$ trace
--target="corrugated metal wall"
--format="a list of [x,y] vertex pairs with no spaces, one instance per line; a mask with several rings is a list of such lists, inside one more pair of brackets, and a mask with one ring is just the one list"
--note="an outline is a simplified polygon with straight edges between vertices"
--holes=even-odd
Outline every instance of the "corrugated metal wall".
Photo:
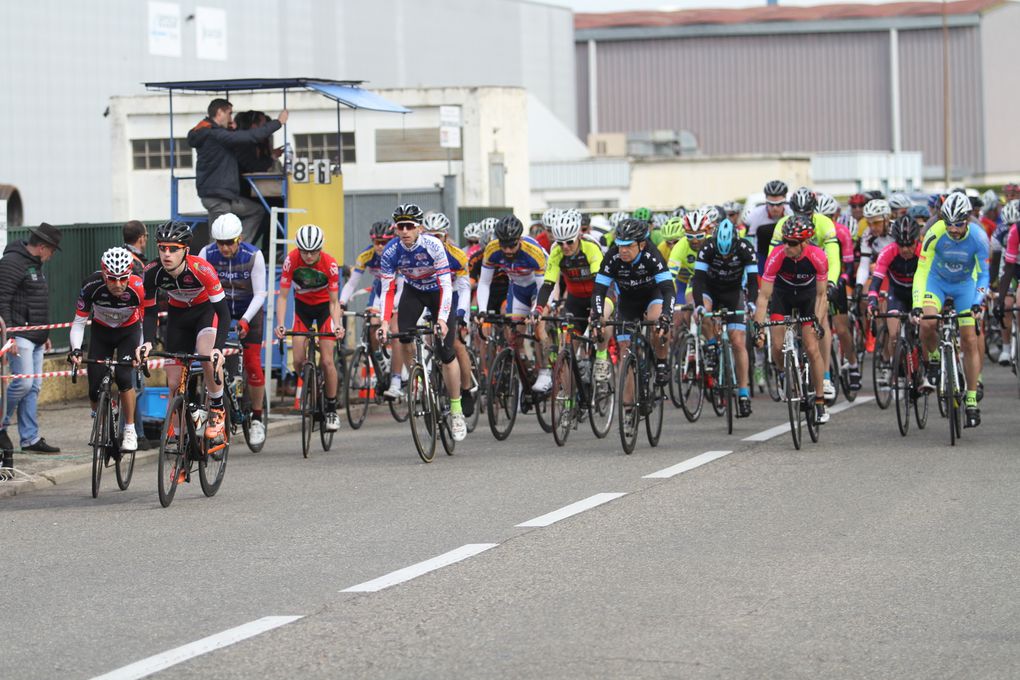
[[354,262],[358,253],[369,245],[368,231],[373,222],[389,219],[396,207],[404,203],[415,203],[421,207],[423,211],[442,209],[442,190],[424,189],[419,191],[387,192],[345,192],[344,199],[345,225],[345,241],[344,263],[349,265]]
[[[903,149],[923,151],[925,166],[943,165],[944,159],[942,64],[942,34],[940,30],[921,30],[917,31],[901,31],[899,35],[900,56],[901,105],[903,125]],[[966,174],[984,172],[983,131],[983,111],[979,30],[973,27],[952,29],[949,33],[950,65],[951,125],[953,152],[951,162],[954,168],[963,169]]]

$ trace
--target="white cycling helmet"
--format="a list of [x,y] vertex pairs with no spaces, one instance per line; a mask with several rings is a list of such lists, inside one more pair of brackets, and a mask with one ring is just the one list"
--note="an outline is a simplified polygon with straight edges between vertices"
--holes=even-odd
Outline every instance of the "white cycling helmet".
[[1001,217],[1004,224],[1008,225],[1020,222],[1020,200],[1015,199],[1008,202],[1004,205],[1001,213]]
[[590,220],[591,230],[599,235],[603,235],[607,233],[612,229],[612,225],[606,217],[602,215],[593,215]]
[[839,212],[840,208],[839,204],[831,195],[824,193],[818,193],[816,210],[823,215],[831,218]]
[[987,212],[994,209],[999,206],[999,198],[995,191],[991,189],[987,189],[981,196],[983,207],[983,211]]
[[551,229],[556,222],[559,215],[562,211],[553,208],[549,208],[544,211],[541,218],[541,222],[546,229]]
[[864,218],[868,219],[880,217],[891,217],[891,207],[888,201],[881,199],[872,199],[863,207],[863,214]]
[[941,215],[945,223],[950,225],[964,223],[968,220],[972,207],[969,196],[961,192],[953,192],[946,197],[941,208]]
[[624,211],[617,211],[612,214],[609,218],[610,226],[615,230],[619,223],[626,219],[630,218],[630,214]]
[[580,212],[576,210],[565,210],[558,215],[551,226],[552,234],[553,239],[558,242],[572,241],[579,236],[582,221]]
[[211,236],[214,240],[221,241],[232,241],[240,237],[242,233],[242,224],[240,219],[233,213],[226,213],[216,218],[211,227]]
[[133,260],[131,253],[126,249],[122,247],[114,247],[105,251],[101,257],[101,264],[104,274],[115,277],[119,277],[130,274]]
[[423,220],[422,225],[426,234],[447,233],[450,227],[450,222],[446,215],[440,212],[430,212]]
[[654,229],[661,229],[664,224],[668,221],[670,216],[666,213],[658,212],[653,214],[652,220],[652,224]]
[[463,238],[466,240],[480,240],[480,224],[473,222],[468,224],[464,227],[463,234]]
[[900,192],[895,192],[890,195],[888,201],[891,208],[895,210],[904,209],[908,209],[911,207],[912,203],[908,196],[904,193]]
[[494,217],[489,217],[482,220],[480,224],[480,243],[487,243],[492,240],[495,228],[499,221],[499,219]]
[[321,250],[324,240],[324,236],[321,228],[313,224],[307,224],[299,227],[296,238],[296,244],[299,249],[305,251],[316,251]]

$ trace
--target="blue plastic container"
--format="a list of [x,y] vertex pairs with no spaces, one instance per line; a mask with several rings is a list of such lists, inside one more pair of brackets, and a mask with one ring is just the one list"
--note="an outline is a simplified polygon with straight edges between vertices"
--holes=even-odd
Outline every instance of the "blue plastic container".
[[143,421],[163,421],[167,412],[169,397],[169,388],[165,387],[154,387],[146,386],[140,395],[138,402],[137,411],[140,415]]

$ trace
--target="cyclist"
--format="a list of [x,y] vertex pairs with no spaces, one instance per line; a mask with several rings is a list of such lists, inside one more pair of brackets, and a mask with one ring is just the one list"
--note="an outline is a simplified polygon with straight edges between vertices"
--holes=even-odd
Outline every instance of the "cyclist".
[[[562,277],[565,292],[563,306],[565,313],[575,318],[575,328],[578,333],[584,333],[587,327],[595,278],[600,269],[603,258],[602,250],[597,244],[581,235],[581,214],[575,210],[568,210],[561,213],[552,226],[553,247],[549,256],[542,286],[539,290],[535,315],[544,315],[552,292]],[[605,343],[600,343],[597,348],[594,370],[595,381],[609,380],[610,368]]]
[[454,348],[459,366],[461,383],[461,405],[465,417],[470,417],[474,411],[474,398],[470,357],[464,339],[468,335],[471,292],[467,255],[462,250],[449,241],[450,220],[442,212],[432,212],[424,217],[422,228],[423,232],[438,239],[444,244],[454,286],[453,305],[458,323],[452,331],[455,335]]
[[834,330],[838,338],[848,365],[849,388],[856,391],[861,389],[861,373],[856,354],[852,349],[853,345],[848,316],[849,306],[847,291],[848,282],[854,271],[854,244],[850,229],[839,220],[839,205],[831,195],[819,193],[817,211],[832,220],[840,247],[842,268],[840,275],[835,285],[830,285],[828,292],[830,307],[830,313]]
[[[800,187],[790,196],[789,203],[793,214],[807,217],[815,224],[810,238],[813,243],[822,249],[826,256],[828,265],[827,273],[829,290],[837,286],[841,269],[841,250],[833,221],[816,211],[817,203],[816,194],[806,187]],[[831,334],[828,323],[823,323],[826,317],[823,313],[818,319],[823,331],[822,343],[823,383],[822,397],[827,400],[835,400],[836,392],[831,379]],[[774,236],[771,245],[775,249],[783,240]],[[781,228],[783,223],[790,218],[785,216],[776,224],[777,228]]]
[[553,224],[555,223],[562,211],[557,209],[550,208],[544,211],[541,218],[542,231],[535,236],[535,239],[545,252],[549,253],[552,243],[551,232]]
[[684,215],[683,220],[685,231],[685,238],[679,240],[670,252],[668,260],[668,267],[675,281],[675,306],[681,306],[686,303],[688,287],[694,275],[695,268],[698,252],[712,232],[713,228],[713,222],[711,217],[705,209],[699,209]]
[[249,434],[251,444],[256,446],[265,441],[265,427],[262,421],[265,386],[265,378],[261,356],[263,339],[264,307],[267,295],[267,273],[265,260],[261,250],[249,243],[241,241],[243,227],[240,219],[232,213],[226,213],[216,218],[211,227],[211,235],[215,242],[202,248],[199,256],[213,266],[222,284],[232,319],[236,321],[238,338],[242,346],[242,364],[252,403],[252,421]]
[[[656,385],[663,386],[669,383],[669,372],[666,357],[675,293],[672,276],[656,250],[647,248],[648,228],[646,223],[635,219],[625,219],[617,226],[615,242],[606,253],[593,287],[590,319],[596,330],[596,340],[602,342],[601,321],[606,315],[606,296],[613,283],[618,289],[617,304],[618,316],[624,321],[653,321],[658,324],[653,349],[656,358],[655,377]],[[618,339],[622,349],[630,343],[622,334]]]
[[[323,251],[324,237],[322,229],[314,224],[305,224],[298,229],[295,240],[297,246],[286,255],[280,277],[280,290],[276,304],[276,317],[279,321],[275,332],[277,339],[284,340],[286,329],[284,324],[288,295],[292,285],[295,286],[293,332],[307,332],[314,327],[321,333],[333,335],[337,338],[319,337],[320,364],[325,384],[325,430],[332,433],[339,429],[340,421],[337,412],[338,373],[334,360],[336,341],[344,338],[345,330],[342,321],[342,309],[339,301],[340,279],[339,265],[331,255]],[[291,340],[295,371],[300,371],[305,362],[308,337],[293,336]]]
[[[90,317],[93,321],[88,354],[89,359],[120,359],[130,356],[138,345],[145,293],[142,278],[132,273],[133,259],[131,252],[121,246],[105,250],[101,258],[101,269],[84,279],[77,303],[75,316],[70,331],[70,345],[69,362],[80,365],[82,354],[81,348],[86,324]],[[138,449],[137,433],[134,426],[136,405],[133,370],[128,366],[116,366],[114,376],[120,394],[121,410],[125,424],[120,450],[130,452]],[[100,366],[88,365],[89,396],[94,418],[101,383],[105,372]]]
[[756,255],[760,274],[762,273],[770,248],[775,228],[780,220],[785,216],[791,214],[787,200],[789,189],[787,184],[780,180],[770,180],[763,188],[766,202],[750,210],[745,221],[747,229],[746,235],[756,246]]
[[[143,342],[136,351],[136,359],[142,362],[151,350],[156,332],[156,293],[161,290],[167,295],[168,304],[166,324],[166,351],[174,353],[195,353],[209,356],[211,361],[202,363],[210,406],[204,436],[213,443],[221,443],[223,439],[224,415],[222,373],[223,351],[230,325],[230,309],[221,283],[214,268],[206,261],[189,253],[192,232],[190,226],[182,222],[168,221],[156,229],[158,259],[148,264],[143,273],[144,301]],[[166,366],[167,385],[177,387],[182,368],[175,364]]]
[[658,247],[659,252],[664,261],[668,261],[671,252],[678,242],[686,238],[686,232],[684,219],[681,215],[680,217],[670,217],[661,229],[663,240]]
[[[456,441],[463,441],[467,434],[461,399],[461,377],[454,346],[456,330],[449,328],[453,310],[453,285],[446,250],[440,240],[420,232],[424,216],[420,207],[414,204],[402,204],[392,213],[397,237],[386,247],[381,258],[383,314],[382,337],[384,341],[388,338],[388,325],[396,306],[399,333],[405,333],[414,330],[423,312],[428,310],[434,322],[440,343],[437,348],[443,366],[443,378],[450,398],[451,432]],[[403,275],[405,283],[399,302],[395,302],[387,295],[389,287],[398,274]],[[411,340],[401,338],[401,344],[410,345]]]
[[[478,282],[481,277],[485,248],[492,240],[495,227],[500,220],[494,218],[486,218],[480,225],[480,243],[482,247],[469,257],[469,269],[472,288],[477,291]],[[495,270],[490,285],[490,294],[485,307],[477,306],[480,311],[492,314],[498,314],[506,300],[510,284],[510,278],[504,270]]]
[[980,314],[980,305],[990,282],[986,263],[989,248],[987,239],[982,229],[970,221],[971,202],[965,194],[955,191],[947,196],[940,210],[941,219],[931,226],[925,235],[912,288],[912,317],[921,324],[921,342],[930,359],[924,388],[931,391],[938,382],[939,361],[936,320],[920,319],[922,314],[931,315],[939,313],[947,297],[952,297],[960,314],[959,327],[963,349],[966,380],[966,428],[980,425],[980,413],[977,403],[977,388],[982,359],[975,328],[975,317]]
[[[921,227],[915,220],[908,216],[902,216],[894,221],[890,229],[890,237],[893,242],[886,245],[878,255],[872,277],[867,299],[869,316],[879,310],[879,291],[888,276],[888,299],[887,308],[889,312],[909,312],[912,307],[912,287],[920,250],[919,240]],[[900,319],[890,317],[887,319],[889,338],[896,338],[900,330]],[[891,360],[893,343],[889,342],[883,349],[883,356],[888,364]],[[884,383],[889,384],[889,375],[884,375]]]
[[995,312],[1001,323],[1003,343],[1002,351],[999,356],[1000,365],[1009,365],[1012,360],[1012,327],[1013,315],[1012,308],[1015,304],[1016,280],[1017,271],[1016,264],[1020,250],[1020,225],[1020,200],[1014,199],[1005,204],[1001,212],[1001,218],[1006,228],[1005,249],[1002,258],[1004,263],[1003,270],[999,278],[998,295]]
[[864,207],[870,199],[865,193],[855,193],[849,197],[848,203],[849,211],[844,214],[844,222],[850,231],[854,241],[856,242],[866,226],[863,213]]
[[[771,310],[771,319],[777,322],[785,316],[812,317],[817,320],[824,319],[827,311],[828,270],[829,262],[825,252],[811,242],[816,228],[815,222],[810,215],[796,214],[782,222],[780,230],[783,246],[772,249],[765,266],[754,315],[756,323],[763,323],[767,308]],[[826,423],[829,419],[824,396],[824,364],[817,335],[813,332],[802,332],[802,340],[807,355],[816,400],[815,405],[817,422]],[[783,327],[771,327],[773,360],[777,367],[783,367]],[[781,385],[784,379],[797,380],[799,376],[784,376],[781,368],[778,373]],[[758,345],[763,346],[765,338],[762,331],[758,338]],[[804,329],[811,328],[812,323],[804,323]]]
[[895,220],[907,214],[912,205],[910,198],[905,193],[899,192],[895,192],[890,194],[888,201],[891,211],[891,219]]
[[[693,284],[693,296],[696,313],[700,315],[704,311],[727,309],[732,312],[744,311],[743,289],[746,284],[748,300],[757,299],[757,267],[755,249],[749,242],[737,237],[735,227],[729,219],[724,219],[697,254]],[[748,370],[748,356],[745,343],[746,333],[746,322],[741,319],[727,324],[726,328],[732,344],[738,389],[738,418],[751,416],[751,407]],[[709,346],[714,344],[715,336],[714,327],[709,326],[704,329]],[[754,303],[750,303],[750,310],[754,313]]]
[[[372,278],[371,288],[365,310],[366,313],[375,315],[366,320],[375,332],[381,321],[380,313],[382,306],[379,296],[381,289],[381,272],[380,265],[382,252],[394,236],[392,226],[388,220],[372,223],[369,235],[373,244],[359,254],[348,278],[340,292],[339,301],[341,312],[345,311],[350,300],[356,290],[362,276],[367,272]],[[400,395],[400,378],[404,363],[402,354],[399,347],[390,345],[391,362],[390,366],[391,378],[397,378],[383,394],[388,399],[397,399]],[[372,331],[369,335],[370,348],[374,352],[379,351],[380,343],[377,333]],[[403,280],[398,278],[395,285],[389,289],[389,296],[399,296]],[[391,321],[390,332],[396,331],[395,321]],[[391,385],[396,384],[395,391]]]
[[465,246],[464,250],[469,260],[478,251],[483,247],[480,244],[480,233],[481,229],[479,223],[472,222],[466,225],[463,230],[463,235],[465,242]]
[[[543,280],[547,262],[547,254],[535,240],[523,235],[523,224],[512,214],[501,219],[494,232],[495,240],[487,245],[484,252],[480,276],[477,289],[477,301],[479,309],[488,309],[490,297],[490,284],[497,269],[506,272],[510,282],[506,300],[506,313],[512,317],[521,317],[530,315],[537,299],[538,283]],[[536,333],[541,347],[536,357],[539,371],[532,389],[536,392],[547,392],[552,386],[551,372],[547,359],[548,347],[544,324],[537,324]]]

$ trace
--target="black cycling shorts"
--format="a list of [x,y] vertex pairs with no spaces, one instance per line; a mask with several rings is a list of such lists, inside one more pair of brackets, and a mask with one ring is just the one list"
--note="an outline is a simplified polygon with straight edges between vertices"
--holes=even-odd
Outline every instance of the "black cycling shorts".
[[835,295],[830,301],[830,306],[834,315],[843,315],[848,313],[849,305],[849,300],[846,290],[846,286],[837,284]]
[[710,285],[703,294],[711,300],[713,310],[718,311],[726,309],[732,312],[744,311],[744,306],[743,291],[739,288],[728,290],[715,290]]
[[214,323],[215,315],[215,309],[211,303],[206,302],[196,306],[184,308],[169,305],[166,325],[168,330],[166,341],[166,351],[172,353],[195,353],[197,338],[200,332],[207,328],[215,334],[216,328]]
[[309,332],[314,328],[320,333],[333,334],[332,321],[328,302],[311,305],[295,299],[295,319],[293,327],[293,332]]
[[[141,344],[141,323],[136,323],[126,327],[112,328],[94,322],[91,329],[90,340],[87,356],[90,359],[122,359],[126,356],[133,357],[135,349]],[[106,372],[106,367],[89,364],[87,368],[90,401],[98,400],[100,384]],[[120,392],[134,388],[133,368],[129,366],[117,366],[115,370],[115,381]]]
[[630,292],[625,293],[621,291],[617,300],[617,305],[619,316],[623,321],[637,321],[644,320],[647,309],[653,304],[663,302],[659,288],[654,286],[646,292],[642,291]]
[[591,308],[591,298],[584,298],[573,296],[568,293],[564,299],[564,303],[563,308],[566,314],[575,318],[574,327],[578,334],[582,334],[586,331]]
[[810,286],[802,293],[785,288],[774,288],[770,303],[770,313],[773,320],[778,320],[782,317],[787,316],[812,317],[815,313],[815,286]]
[[[404,333],[414,330],[420,317],[425,309],[429,310],[433,320],[439,319],[440,291],[423,291],[405,284],[398,306],[398,331]],[[455,361],[454,342],[457,327],[448,323],[454,307],[451,303],[451,314],[445,320],[448,325],[448,331],[438,349],[441,361],[445,364]],[[407,339],[401,339],[401,344],[410,344],[413,340]]]
[[889,295],[887,305],[887,312],[910,312],[913,307],[912,293],[911,289],[901,289],[901,287],[891,284],[889,288]]

